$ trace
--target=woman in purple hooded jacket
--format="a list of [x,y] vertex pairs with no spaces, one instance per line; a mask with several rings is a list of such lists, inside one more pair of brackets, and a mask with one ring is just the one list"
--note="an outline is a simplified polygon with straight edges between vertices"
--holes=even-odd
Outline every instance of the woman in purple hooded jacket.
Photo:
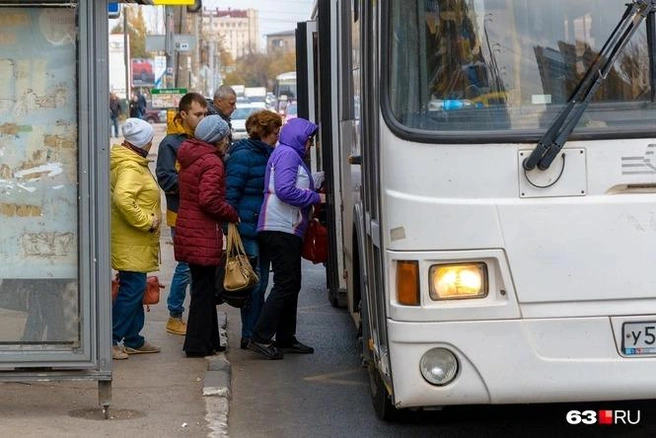
[[273,273],[273,286],[265,303],[248,345],[249,349],[262,355],[269,359],[283,359],[283,353],[310,354],[314,352],[313,348],[298,341],[296,337],[297,305],[301,284],[301,260],[302,240],[308,225],[310,211],[313,205],[325,202],[325,195],[316,193],[311,173],[303,160],[306,154],[314,143],[314,136],[318,130],[318,126],[302,118],[294,118],[283,126],[280,133],[278,146],[274,150],[269,158],[264,178],[264,201],[261,208],[257,227],[260,250],[271,262]]

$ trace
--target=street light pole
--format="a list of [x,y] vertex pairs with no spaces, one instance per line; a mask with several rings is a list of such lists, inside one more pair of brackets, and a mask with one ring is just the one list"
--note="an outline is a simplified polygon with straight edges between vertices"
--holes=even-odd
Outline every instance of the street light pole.
[[124,50],[125,76],[125,91],[126,105],[126,109],[129,108],[130,94],[130,66],[131,68],[130,60],[129,45],[128,24],[127,13],[128,15],[128,10],[126,6],[122,6],[123,20]]
[[165,47],[166,59],[165,88],[173,88],[174,79],[173,76],[175,71],[174,64],[174,11],[172,6],[165,6]]

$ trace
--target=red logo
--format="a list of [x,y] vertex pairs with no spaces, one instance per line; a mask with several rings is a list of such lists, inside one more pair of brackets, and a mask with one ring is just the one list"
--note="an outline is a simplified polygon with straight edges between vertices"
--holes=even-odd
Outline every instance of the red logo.
[[575,425],[579,424],[586,425],[592,425],[596,424],[603,425],[635,425],[640,423],[641,415],[640,410],[633,411],[627,410],[585,410],[581,411],[577,410],[571,410],[567,412],[566,421],[570,424]]
[[613,411],[611,410],[600,410],[598,413],[598,424],[605,424],[609,425],[613,424]]

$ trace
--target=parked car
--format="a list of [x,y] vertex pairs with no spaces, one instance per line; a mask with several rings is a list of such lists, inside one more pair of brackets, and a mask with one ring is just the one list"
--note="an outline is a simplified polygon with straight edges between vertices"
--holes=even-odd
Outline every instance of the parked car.
[[167,109],[150,108],[146,110],[143,119],[152,124],[161,123],[165,123],[167,120]]
[[246,119],[250,116],[250,114],[258,110],[265,109],[265,105],[264,101],[259,103],[246,103],[240,104],[239,102],[237,107],[231,116],[231,122],[233,130],[232,137],[233,135],[233,141],[236,141],[248,137],[245,126]]

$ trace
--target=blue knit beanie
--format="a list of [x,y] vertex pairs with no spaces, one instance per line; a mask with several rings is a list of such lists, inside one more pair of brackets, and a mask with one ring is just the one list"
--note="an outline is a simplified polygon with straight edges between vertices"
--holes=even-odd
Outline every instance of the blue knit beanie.
[[196,139],[212,144],[215,144],[227,136],[230,132],[230,128],[227,122],[219,115],[210,115],[203,118],[198,124],[194,134]]

